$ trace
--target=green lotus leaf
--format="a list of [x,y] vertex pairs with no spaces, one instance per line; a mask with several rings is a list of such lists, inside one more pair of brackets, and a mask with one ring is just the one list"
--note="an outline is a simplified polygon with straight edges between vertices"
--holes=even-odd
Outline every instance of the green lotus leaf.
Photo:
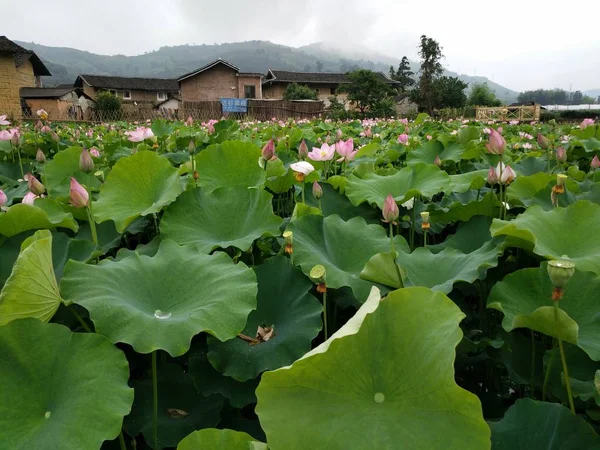
[[580,450],[600,450],[600,438],[585,420],[572,414],[569,409],[559,404],[554,403],[540,402],[525,398],[518,400],[507,412],[501,421],[489,423],[492,430],[492,450],[561,450],[565,449]]
[[141,256],[136,253],[117,262],[110,261],[94,266],[71,261],[67,264],[61,283],[61,291],[65,301],[79,304],[87,309],[98,333],[106,335],[111,341],[129,343],[138,353],[148,353],[162,348],[172,356],[180,356],[189,349],[191,338],[204,330],[222,340],[232,339],[243,329],[248,315],[256,306],[256,279],[253,271],[241,263],[236,264],[225,254],[220,252],[211,256],[200,253],[192,246],[181,247],[171,240],[161,241],[158,253],[153,257]]
[[480,135],[480,130],[476,127],[471,126],[467,126],[459,129],[457,134],[458,142],[464,145],[470,141],[474,140],[479,139]]
[[49,230],[40,230],[23,242],[21,251],[14,265],[12,272],[0,294],[0,327],[16,319],[29,318],[35,318],[47,323],[54,316],[62,300],[59,292],[52,261],[52,236]]
[[490,191],[484,195],[482,193],[478,198],[476,192],[469,191],[461,194],[452,194],[446,197],[439,203],[428,208],[430,212],[430,219],[432,223],[446,224],[457,221],[468,222],[472,217],[480,215],[498,216],[499,206],[498,197]]
[[[507,332],[517,328],[529,328],[553,337],[558,337],[552,297],[553,286],[547,273],[546,262],[539,268],[522,269],[505,277],[503,281],[494,285],[488,298],[488,308],[492,308],[504,313],[502,325]],[[594,360],[600,360],[600,306],[596,300],[598,289],[600,289],[600,276],[593,273],[577,270],[564,290],[564,297],[559,303],[559,313],[560,335],[563,340],[579,346],[583,350]]]
[[[158,449],[175,446],[187,435],[197,429],[216,426],[220,420],[220,412],[223,406],[223,397],[216,395],[206,397],[197,392],[190,378],[179,366],[168,363],[159,367],[157,372],[158,392]],[[124,428],[128,434],[135,436],[142,432],[148,445],[155,450],[153,434],[153,387],[151,375],[141,380],[133,380],[131,384],[135,390],[135,398],[131,412],[125,419]]]
[[198,185],[202,187],[209,192],[220,187],[232,187],[236,186],[257,187],[265,184],[266,176],[265,171],[257,164],[261,154],[261,149],[252,143],[236,141],[228,141],[222,143],[209,146],[195,157],[197,170],[199,174]]
[[53,196],[68,196],[70,188],[70,177],[76,178],[78,182],[85,186],[94,190],[99,190],[101,183],[99,179],[93,173],[88,173],[82,172],[79,168],[79,161],[83,148],[81,147],[70,147],[55,154],[50,161],[45,164],[42,174],[42,180],[49,194]]
[[182,194],[165,212],[160,224],[161,238],[172,239],[180,244],[194,244],[200,251],[208,253],[219,247],[224,248],[231,246],[247,251],[255,240],[265,235],[275,236],[280,234],[281,218],[273,214],[271,195],[262,189],[249,189],[243,186],[238,186],[231,188],[221,188],[208,192],[201,188],[197,188]]
[[130,410],[134,396],[133,390],[128,387],[129,369],[125,355],[111,344],[104,336],[90,333],[73,333],[63,325],[42,323],[34,318],[14,321],[0,328],[0,412],[0,441],[5,449],[99,450],[104,440],[114,439],[119,435],[123,418]]
[[178,170],[170,165],[168,160],[151,151],[139,151],[133,155],[120,159],[111,170],[102,186],[98,199],[93,205],[94,217],[95,221],[99,223],[109,220],[114,220],[118,232],[122,233],[133,220],[140,216],[144,216],[158,212],[165,206],[174,201],[181,191],[179,180]]
[[267,445],[257,441],[251,436],[245,433],[227,429],[223,430],[213,429],[205,429],[191,433],[177,445],[177,450],[267,450]]
[[[367,225],[363,218],[357,217],[345,222],[337,215],[325,217],[314,215],[308,215],[291,222],[288,229],[293,232],[293,262],[301,267],[304,274],[308,276],[313,266],[320,264],[324,266],[327,272],[326,277],[327,286],[335,289],[347,286],[351,288],[356,298],[361,302],[365,301],[373,284],[360,278],[361,272],[371,257],[379,253],[390,251],[390,242],[383,227],[376,225]],[[395,248],[400,251],[408,251],[408,243],[400,236],[395,236]]]
[[454,175],[450,175],[450,183],[449,187],[446,191],[446,193],[464,193],[471,189],[475,189],[475,190],[483,188],[487,182],[487,170],[478,170],[476,171],[468,172]]
[[407,166],[413,166],[420,163],[429,164],[434,164],[436,157],[439,157],[441,161],[452,161],[456,162],[460,161],[465,148],[461,145],[456,143],[452,143],[445,147],[439,140],[432,140],[421,147],[408,153],[407,158]]
[[489,449],[490,431],[482,416],[481,404],[476,396],[461,388],[455,383],[453,365],[456,346],[463,336],[458,324],[465,316],[456,305],[443,294],[424,288],[408,288],[395,291],[380,301],[379,291],[374,287],[369,298],[353,318],[324,343],[290,366],[264,373],[257,392],[258,402],[257,411],[270,448],[290,450],[313,448],[334,450],[361,449],[397,449],[400,442],[407,449],[439,450]]
[[522,159],[513,165],[513,169],[518,173],[519,177],[523,177],[533,175],[541,172],[543,173],[547,168],[547,162],[542,159],[530,154],[531,155]]
[[345,192],[352,203],[357,206],[365,202],[378,205],[382,209],[385,198],[390,194],[395,198],[397,202],[401,203],[417,195],[430,197],[449,188],[450,179],[448,174],[434,165],[424,164],[417,164],[411,167],[407,167],[392,175],[383,176],[373,173],[366,173],[361,179],[353,172],[348,178]]
[[0,261],[0,291],[11,274],[13,269],[14,264],[18,257],[21,251],[21,246],[24,240],[31,236],[34,232],[30,230],[6,239],[0,244],[0,252],[1,256]]
[[[96,225],[97,236],[99,246],[102,250],[104,254],[115,248],[121,244],[122,235],[116,231],[114,222],[110,221],[107,221]],[[81,226],[76,236],[78,239],[92,241],[91,231],[89,223],[87,222]]]
[[[346,196],[337,192],[334,187],[327,183],[322,183],[323,195],[321,199],[321,203],[322,215],[326,217],[330,215],[337,214],[344,220],[350,220],[351,218],[359,216],[364,218],[369,223],[380,223],[381,217],[381,213],[377,209],[373,208],[366,204],[363,204],[357,207],[352,204]],[[307,192],[306,197],[306,203],[312,207],[319,207],[319,202],[312,194],[312,192]]]
[[[493,220],[490,216],[473,216],[468,221],[460,223],[456,230],[455,234],[448,236],[444,242],[436,245],[428,245],[428,249],[435,253],[449,247],[459,250],[464,253],[470,253],[479,249],[492,239],[490,232],[490,226]],[[495,239],[500,241],[500,238]]]
[[389,287],[394,289],[403,288],[404,284],[403,280],[406,276],[406,272],[396,263],[397,252],[393,255],[391,251],[386,253],[379,253],[373,256],[366,264],[360,275],[362,279],[381,285]]
[[251,312],[242,334],[254,339],[260,327],[272,328],[275,333],[265,342],[252,343],[237,337],[224,343],[214,338],[208,338],[208,359],[218,371],[239,381],[246,381],[254,378],[263,372],[291,364],[310,350],[312,341],[318,334],[322,327],[321,315],[323,311],[321,303],[309,293],[314,284],[296,268],[283,255],[268,260],[263,264],[254,268],[258,282],[257,310]]
[[562,259],[565,255],[574,262],[579,270],[592,272],[600,274],[600,239],[595,239],[595,235],[590,233],[600,221],[600,205],[585,201],[579,201],[565,208],[556,208],[550,211],[545,211],[538,205],[529,208],[515,219],[510,221],[502,221],[495,219],[491,227],[492,236],[507,236],[511,239],[509,244],[533,251],[536,254],[549,259]]
[[65,233],[53,231],[52,236],[52,264],[54,268],[54,272],[57,282],[61,280],[65,265],[70,260],[83,262],[87,262],[93,257],[96,252],[97,248],[95,244],[88,240],[75,239],[71,238]]
[[480,248],[470,253],[464,253],[457,249],[448,247],[437,253],[433,253],[426,248],[421,247],[416,249],[410,254],[399,254],[398,263],[406,272],[405,286],[424,286],[447,294],[451,292],[455,283],[460,281],[471,283],[478,279],[484,279],[489,268],[496,267],[498,263],[498,259],[502,252],[493,241],[488,241]]
[[78,225],[72,214],[66,213],[58,203],[50,199],[45,198],[36,200],[34,205],[24,204],[19,204],[12,206],[5,213],[0,213],[0,234],[9,237],[14,236],[25,231],[39,229],[67,228],[73,231],[78,231]]
[[[534,204],[540,204],[540,200],[543,200],[543,205],[545,210],[549,210],[553,208],[550,195],[552,186],[556,185],[556,175],[541,172],[530,176],[518,177],[514,182],[510,184],[506,190],[507,199],[511,204],[516,203],[526,206],[530,206]],[[579,187],[575,181],[568,179],[566,182],[567,195],[570,193],[579,192]],[[558,200],[563,200],[566,195],[560,195]],[[567,203],[560,206],[567,206]],[[576,200],[573,197],[572,202]]]

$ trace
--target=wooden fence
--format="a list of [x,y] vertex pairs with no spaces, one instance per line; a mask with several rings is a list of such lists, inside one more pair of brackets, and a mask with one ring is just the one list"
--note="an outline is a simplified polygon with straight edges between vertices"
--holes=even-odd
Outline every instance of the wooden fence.
[[540,120],[541,110],[541,105],[530,105],[528,106],[512,106],[490,107],[476,107],[475,115],[476,120],[485,121],[493,120],[502,121],[509,121],[513,120],[524,121],[536,121]]

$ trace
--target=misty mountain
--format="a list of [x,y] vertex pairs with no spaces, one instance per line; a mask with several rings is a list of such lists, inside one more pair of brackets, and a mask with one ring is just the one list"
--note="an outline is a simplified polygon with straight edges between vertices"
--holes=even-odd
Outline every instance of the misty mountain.
[[[345,72],[359,68],[388,72],[390,65],[397,67],[402,55],[396,59],[374,52],[366,47],[340,48],[328,43],[318,43],[296,48],[276,44],[266,41],[253,41],[208,45],[196,45],[166,46],[154,51],[135,56],[115,55],[111,56],[94,54],[86,51],[63,47],[50,47],[39,44],[16,41],[19,45],[34,51],[46,64],[53,76],[43,80],[46,86],[73,83],[79,73],[106,75],[174,78],[191,71],[218,58],[224,59],[238,66],[240,71],[266,73],[268,69],[313,72]],[[462,80],[470,84],[486,82],[501,100],[507,102],[515,102],[518,93],[495,83],[484,77],[474,77],[447,72],[448,76],[457,76]],[[413,71],[418,71],[418,63],[412,62]]]

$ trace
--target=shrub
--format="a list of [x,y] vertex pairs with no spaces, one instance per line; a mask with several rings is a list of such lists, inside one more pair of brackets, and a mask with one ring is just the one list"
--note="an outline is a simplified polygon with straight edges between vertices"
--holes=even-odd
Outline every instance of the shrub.
[[296,83],[290,83],[287,87],[283,97],[286,100],[318,100],[317,92],[305,85],[300,85]]

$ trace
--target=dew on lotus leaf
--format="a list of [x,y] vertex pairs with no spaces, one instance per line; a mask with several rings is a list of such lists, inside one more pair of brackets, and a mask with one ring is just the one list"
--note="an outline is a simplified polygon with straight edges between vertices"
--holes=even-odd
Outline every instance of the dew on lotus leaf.
[[379,392],[376,392],[374,396],[374,401],[377,403],[383,403],[385,399],[385,395],[383,393]]
[[157,309],[154,314],[154,316],[158,319],[165,320],[163,319],[168,319],[171,317],[171,313],[169,312],[164,312],[159,309]]

